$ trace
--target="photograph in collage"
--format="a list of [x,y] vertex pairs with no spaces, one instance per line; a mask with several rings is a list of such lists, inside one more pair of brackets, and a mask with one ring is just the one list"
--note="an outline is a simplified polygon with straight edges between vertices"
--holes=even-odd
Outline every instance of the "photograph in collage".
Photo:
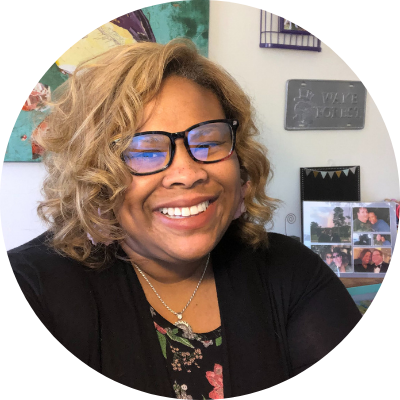
[[316,243],[351,243],[351,207],[312,207],[310,214],[310,226],[311,242]]
[[311,249],[322,258],[325,263],[339,276],[343,273],[350,273],[354,271],[352,264],[352,249],[350,245],[312,245]]
[[392,252],[391,248],[372,247],[370,248],[360,248],[354,247],[354,272],[375,273],[382,273],[387,272],[390,263]]
[[375,232],[390,233],[390,213],[388,208],[364,207],[353,207],[353,232]]
[[376,247],[383,246],[391,246],[391,235],[389,234],[374,234],[373,237],[374,242],[374,246],[378,246]]
[[370,246],[374,245],[373,238],[373,234],[371,233],[353,233],[353,243],[354,245],[365,246]]
[[318,254],[327,265],[340,277],[360,277],[371,278],[384,276],[388,269],[397,234],[395,208],[391,202],[376,202],[372,203],[350,202],[342,202],[302,201],[302,240],[304,244]]

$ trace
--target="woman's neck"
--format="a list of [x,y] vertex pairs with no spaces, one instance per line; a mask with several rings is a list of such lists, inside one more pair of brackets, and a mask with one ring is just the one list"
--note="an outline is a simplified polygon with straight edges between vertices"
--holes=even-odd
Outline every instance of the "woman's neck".
[[130,247],[123,243],[122,242],[121,246],[133,264],[138,266],[148,278],[159,283],[168,285],[182,283],[185,281],[197,280],[202,274],[207,262],[208,254],[198,260],[192,261],[182,261],[170,262],[163,260],[150,258],[139,254],[131,249]]

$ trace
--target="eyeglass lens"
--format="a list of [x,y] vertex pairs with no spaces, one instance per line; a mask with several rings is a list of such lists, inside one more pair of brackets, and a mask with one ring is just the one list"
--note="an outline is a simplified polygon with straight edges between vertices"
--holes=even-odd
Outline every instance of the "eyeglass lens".
[[169,162],[171,155],[171,142],[168,136],[156,134],[151,134],[149,135],[137,136],[133,138],[131,143],[127,150],[123,154],[125,162],[134,172],[141,173],[146,173],[163,169]]
[[[156,133],[137,136],[133,138],[129,147],[123,154],[124,159],[127,165],[136,173],[149,173],[161,170],[170,162],[172,151],[172,146],[170,138],[165,135]],[[189,147],[189,151],[196,160],[208,162],[221,160],[229,155],[232,150],[232,128],[227,122],[216,122],[199,126],[191,130],[187,134],[187,142]]]

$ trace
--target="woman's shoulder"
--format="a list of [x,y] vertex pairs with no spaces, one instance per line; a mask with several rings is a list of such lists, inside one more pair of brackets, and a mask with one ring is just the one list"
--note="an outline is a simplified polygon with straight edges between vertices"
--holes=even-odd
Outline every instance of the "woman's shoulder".
[[12,255],[13,257],[18,256],[36,254],[40,253],[41,254],[50,254],[54,252],[49,244],[52,236],[50,232],[47,231],[33,239],[19,246],[12,249],[7,252],[9,256]]
[[269,233],[269,245],[262,250],[265,257],[264,267],[268,272],[269,276],[285,280],[292,279],[299,281],[310,279],[314,276],[320,276],[325,275],[329,276],[334,274],[333,272],[320,257],[309,248],[300,242],[294,239],[278,233]]
[[230,282],[236,287],[250,286],[254,288],[259,287],[259,293],[265,293],[272,297],[276,306],[280,305],[283,315],[285,315],[303,300],[312,297],[315,293],[319,293],[325,287],[332,287],[343,286],[329,266],[315,253],[297,240],[278,233],[268,233],[268,246],[253,248],[237,237],[236,241],[231,238],[223,243],[223,247],[219,251],[214,263],[213,257],[213,268],[225,270]]
[[268,232],[268,245],[263,249],[270,254],[277,257],[282,256],[285,258],[297,257],[299,254],[305,257],[320,258],[314,252],[299,241],[291,237],[281,234],[273,232]]
[[297,268],[302,265],[314,265],[322,262],[321,258],[314,252],[299,241],[285,235],[273,232],[268,232],[268,244],[255,249],[243,243],[243,241],[235,243],[235,246],[240,252],[253,253],[256,258],[265,261],[264,264],[270,268]]
[[51,233],[47,231],[37,237],[26,243],[11,250],[7,253],[10,260],[10,263],[14,271],[29,267],[37,269],[39,271],[50,271],[57,267],[58,270],[63,269],[76,269],[78,266],[80,271],[86,268],[78,262],[69,257],[63,255],[55,250],[51,245]]
[[290,237],[278,233],[268,232],[268,244],[255,248],[244,242],[240,237],[229,232],[219,247],[218,251],[220,259],[224,258],[229,265],[238,265],[238,267],[245,265],[246,269],[251,270],[258,270],[263,276],[267,275],[273,279],[290,279],[290,276],[296,275],[303,279],[303,277],[323,273],[331,274],[332,272],[319,256],[310,249],[300,242]]
[[48,231],[26,243],[7,252],[12,269],[21,287],[26,289],[33,290],[37,295],[41,295],[44,291],[48,295],[53,296],[70,291],[74,288],[74,293],[78,292],[80,287],[83,292],[87,292],[90,282],[90,269],[73,259],[63,255],[58,252],[50,246],[51,235]]
[[[50,246],[51,234],[46,232],[38,237],[8,252],[9,259],[17,281],[24,296],[37,316],[52,334],[70,351],[81,360],[98,369],[97,358],[92,357],[97,338],[97,317],[98,307],[96,301],[96,296],[98,292],[98,281],[102,275],[84,266],[81,263],[59,253]],[[93,341],[93,346],[86,347],[86,344]]]

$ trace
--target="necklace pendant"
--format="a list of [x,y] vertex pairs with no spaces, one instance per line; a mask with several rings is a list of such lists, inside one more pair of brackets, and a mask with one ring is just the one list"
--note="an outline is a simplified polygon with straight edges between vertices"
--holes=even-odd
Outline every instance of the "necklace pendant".
[[179,328],[183,331],[182,337],[189,339],[194,339],[195,337],[195,335],[192,329],[192,328],[186,321],[182,320],[178,320],[174,325]]
[[178,320],[182,320],[182,313],[178,313],[177,316]]

